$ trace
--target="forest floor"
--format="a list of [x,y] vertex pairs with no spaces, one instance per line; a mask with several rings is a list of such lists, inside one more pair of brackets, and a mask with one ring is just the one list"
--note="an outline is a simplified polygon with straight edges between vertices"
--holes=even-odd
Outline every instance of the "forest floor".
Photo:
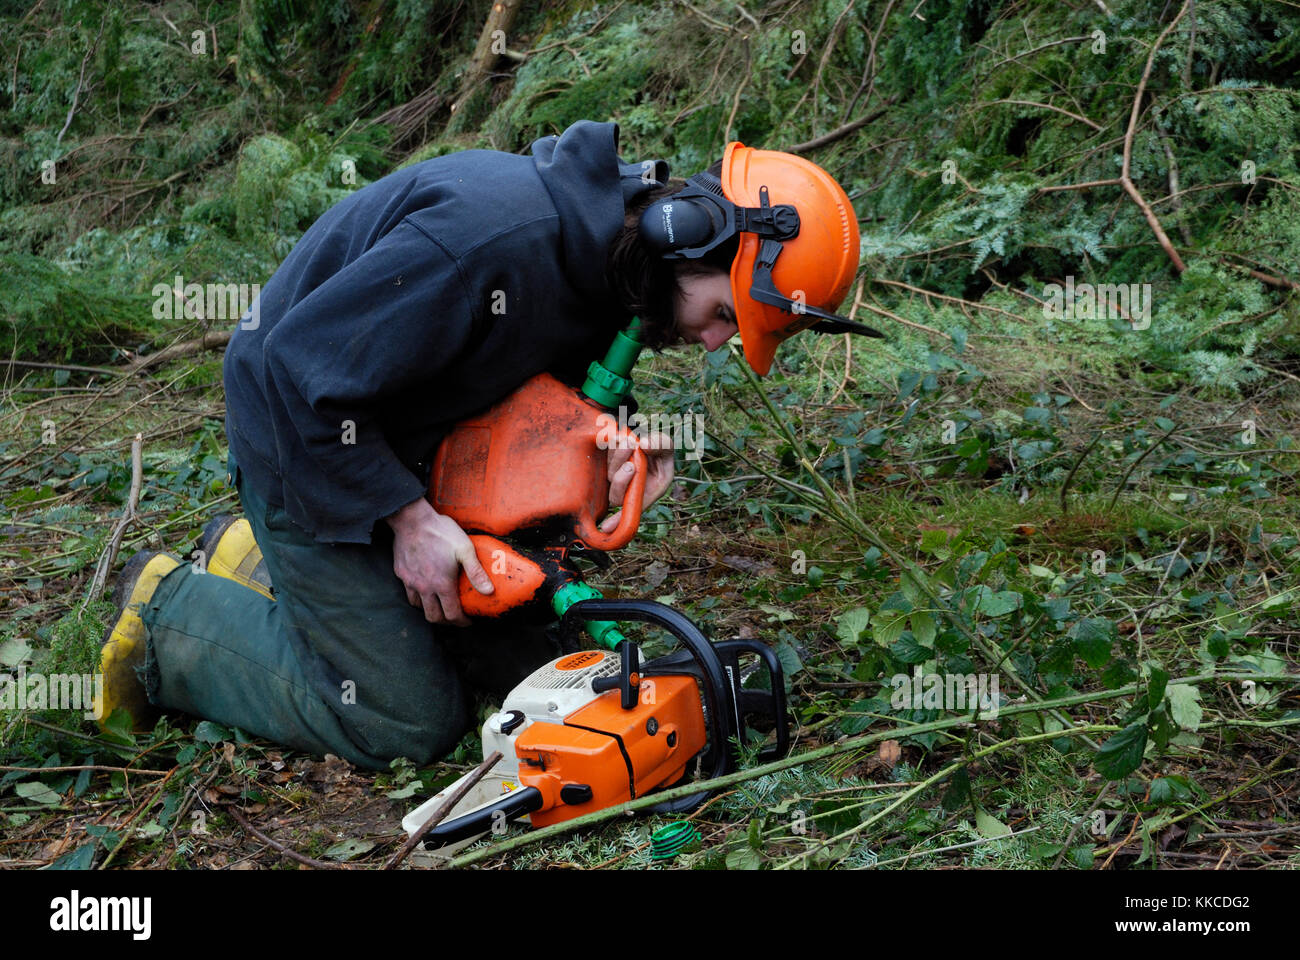
[[[1262,868],[1299,865],[1300,625],[1294,613],[1300,551],[1294,487],[1300,419],[1294,376],[1283,370],[1248,397],[1203,398],[1147,377],[1006,362],[1011,350],[973,343],[960,358],[978,377],[950,368],[911,384],[882,382],[835,341],[794,350],[786,376],[764,384],[772,409],[729,360],[668,355],[648,361],[643,410],[700,404],[713,444],[703,461],[679,461],[680,484],[645,519],[642,538],[591,579],[610,596],[660,598],[690,615],[713,637],[751,636],[775,646],[787,670],[796,752],[830,747],[830,756],[730,785],[693,816],[701,844],[666,866],[700,868],[867,866]],[[173,714],[148,733],[100,730],[74,710],[0,712],[0,866],[378,869],[402,843],[401,816],[481,759],[476,731],[445,762],[376,775],[332,757],[307,757],[210,722]],[[0,537],[0,670],[91,673],[111,607],[91,585],[130,494],[132,438],[143,434],[143,487],[107,586],[132,551],[156,548],[187,556],[207,519],[238,507],[226,483],[220,362],[210,352],[145,371],[14,367],[5,387]],[[651,867],[649,836],[666,818],[614,822],[534,843],[515,825],[503,854],[485,839],[461,856],[483,867]],[[998,676],[1004,714],[971,724],[952,710],[902,710],[890,704],[890,676],[922,664]],[[806,445],[807,463],[769,415],[779,407]],[[955,416],[976,444],[941,436]],[[938,586],[937,599],[916,593],[922,575]],[[782,474],[818,494],[799,496]]]

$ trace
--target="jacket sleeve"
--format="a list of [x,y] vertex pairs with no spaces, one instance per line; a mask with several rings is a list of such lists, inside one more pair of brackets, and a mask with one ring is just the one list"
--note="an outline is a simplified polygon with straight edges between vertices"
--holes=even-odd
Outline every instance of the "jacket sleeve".
[[373,524],[423,495],[423,484],[397,457],[382,432],[380,413],[393,397],[448,374],[469,342],[474,325],[475,304],[457,262],[431,237],[406,220],[360,257],[324,281],[286,313],[266,337],[263,354],[280,464],[283,470],[288,517],[323,542],[369,542]]

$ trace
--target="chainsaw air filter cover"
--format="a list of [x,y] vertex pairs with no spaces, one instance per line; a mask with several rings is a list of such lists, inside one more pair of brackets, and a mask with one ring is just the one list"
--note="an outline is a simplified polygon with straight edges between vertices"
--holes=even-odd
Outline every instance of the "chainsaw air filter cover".
[[659,786],[680,780],[690,760],[705,747],[706,731],[696,679],[686,676],[657,676],[640,680],[638,704],[630,710],[621,706],[619,692],[611,689],[564,718],[563,723],[534,723],[516,739],[520,784],[537,788],[543,797],[543,808],[531,815],[534,826],[545,826],[635,798]]

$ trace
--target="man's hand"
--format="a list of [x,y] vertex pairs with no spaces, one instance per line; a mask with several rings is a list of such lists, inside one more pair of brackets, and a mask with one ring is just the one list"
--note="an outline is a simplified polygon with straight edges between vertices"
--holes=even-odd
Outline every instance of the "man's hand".
[[[673,479],[675,466],[672,438],[665,434],[657,433],[639,438],[641,449],[646,452],[648,472],[643,499],[643,510],[654,504],[669,488]],[[608,463],[611,507],[620,508],[628,487],[635,474],[635,467],[631,460],[632,450],[629,446],[616,446],[608,451]],[[600,531],[608,533],[616,529],[621,512],[606,518],[599,526]]]
[[426,620],[432,623],[449,623],[467,627],[471,622],[463,613],[459,600],[458,582],[462,565],[470,582],[479,593],[487,595],[494,592],[493,584],[479,561],[471,541],[454,520],[436,512],[426,499],[420,498],[386,519],[394,532],[394,572],[405,586],[409,603],[424,609]]

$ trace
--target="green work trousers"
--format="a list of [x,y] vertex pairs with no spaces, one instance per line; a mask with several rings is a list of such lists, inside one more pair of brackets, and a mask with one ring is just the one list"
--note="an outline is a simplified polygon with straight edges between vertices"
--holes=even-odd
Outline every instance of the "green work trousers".
[[289,520],[283,508],[268,505],[251,491],[232,463],[232,477],[270,574],[276,600],[185,562],[162,580],[142,615],[148,634],[144,679],[153,704],[226,724],[290,747],[318,755],[333,753],[359,766],[384,770],[399,755],[425,765],[451,751],[472,724],[475,695],[499,700],[525,675],[561,653],[557,630],[516,617],[480,622],[469,628],[430,624],[407,599],[404,587],[393,571],[392,533],[384,522],[377,523],[372,544],[321,544]]

